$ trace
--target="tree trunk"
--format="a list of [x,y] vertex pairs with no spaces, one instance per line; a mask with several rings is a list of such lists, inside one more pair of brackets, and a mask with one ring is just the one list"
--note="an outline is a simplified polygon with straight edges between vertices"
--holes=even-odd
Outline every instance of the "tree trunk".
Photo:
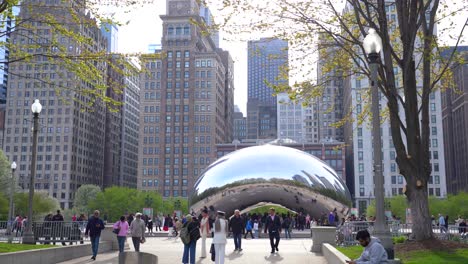
[[419,241],[431,238],[433,236],[432,229],[431,219],[429,211],[428,195],[427,186],[423,180],[424,185],[418,188],[416,184],[417,178],[425,178],[425,176],[420,177],[413,177],[415,180],[407,185],[407,191],[406,193],[409,205],[411,209],[412,223],[412,238]]

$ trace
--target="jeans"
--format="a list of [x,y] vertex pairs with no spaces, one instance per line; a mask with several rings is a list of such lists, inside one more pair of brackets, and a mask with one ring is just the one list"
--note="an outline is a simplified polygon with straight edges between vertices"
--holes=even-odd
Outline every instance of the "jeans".
[[233,233],[233,234],[235,249],[241,249],[242,247],[241,248],[242,233]]
[[124,249],[126,238],[125,236],[117,236],[118,243],[119,247],[119,252],[124,252]]
[[136,252],[139,252],[140,250],[140,237],[132,237],[132,241]]
[[259,230],[254,230],[254,237],[257,238],[259,237]]
[[99,244],[100,236],[93,236],[95,237],[90,237],[91,242],[92,250],[93,257],[96,257],[97,256]]
[[196,241],[192,240],[189,244],[184,244],[184,249],[182,263],[186,264],[191,263],[189,264],[194,264],[195,262],[195,261]]
[[246,239],[247,235],[250,233],[252,240],[254,237],[252,231],[253,230],[247,230],[244,236],[244,239]]
[[289,229],[287,228],[283,229],[285,230],[285,238],[289,238],[290,240],[291,236],[291,233]]

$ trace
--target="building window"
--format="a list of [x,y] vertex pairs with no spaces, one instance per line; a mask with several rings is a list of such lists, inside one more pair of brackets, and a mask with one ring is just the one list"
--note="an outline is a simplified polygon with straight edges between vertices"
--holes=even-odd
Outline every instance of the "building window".
[[359,183],[360,185],[364,185],[364,177],[365,176],[361,175],[359,177]]
[[363,187],[362,186],[359,190],[359,195],[362,197],[366,196],[365,195],[365,188]]
[[440,197],[441,195],[440,188],[435,188],[436,191],[435,192],[437,197]]
[[359,167],[357,168],[359,168],[359,172],[364,172],[364,164],[363,163],[359,163]]

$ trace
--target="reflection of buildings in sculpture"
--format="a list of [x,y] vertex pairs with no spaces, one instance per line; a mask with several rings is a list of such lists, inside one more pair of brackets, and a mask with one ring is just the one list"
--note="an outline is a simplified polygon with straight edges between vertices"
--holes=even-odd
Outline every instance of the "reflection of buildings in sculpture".
[[306,212],[318,217],[322,211],[329,211],[339,207],[344,213],[350,204],[350,195],[343,181],[334,170],[325,163],[313,156],[293,148],[271,145],[262,145],[248,148],[244,148],[238,151],[221,157],[205,171],[195,185],[195,190],[191,197],[191,208],[197,211],[204,206],[212,206],[220,210],[226,211],[228,215],[233,213],[234,209],[244,209],[265,202],[279,204],[298,212]]
[[[318,144],[307,143],[298,143],[289,139],[284,139],[268,140],[268,139],[264,141],[260,140],[246,140],[241,143],[223,144],[217,144],[216,149],[217,157],[218,159],[236,150],[263,144],[265,142],[272,144],[290,147],[296,149],[306,152],[315,156],[323,161],[333,168],[336,174],[345,182],[347,183],[345,166],[344,143],[338,142]],[[315,187],[318,183],[313,183]],[[306,172],[302,172],[307,176]],[[306,177],[310,180],[311,177]]]

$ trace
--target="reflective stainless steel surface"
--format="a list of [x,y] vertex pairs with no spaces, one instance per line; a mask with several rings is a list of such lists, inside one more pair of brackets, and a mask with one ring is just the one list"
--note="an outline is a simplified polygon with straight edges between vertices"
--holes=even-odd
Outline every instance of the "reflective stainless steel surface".
[[230,216],[236,208],[242,210],[248,207],[258,207],[264,202],[282,205],[294,211],[308,213],[315,217],[320,217],[321,213],[331,211],[336,208],[340,216],[347,213],[351,204],[351,199],[349,191],[344,183],[330,166],[314,156],[302,151],[287,147],[272,145],[261,145],[242,149],[231,153],[218,159],[205,170],[195,185],[190,201],[191,207],[197,213],[204,205],[214,210],[223,210]]

